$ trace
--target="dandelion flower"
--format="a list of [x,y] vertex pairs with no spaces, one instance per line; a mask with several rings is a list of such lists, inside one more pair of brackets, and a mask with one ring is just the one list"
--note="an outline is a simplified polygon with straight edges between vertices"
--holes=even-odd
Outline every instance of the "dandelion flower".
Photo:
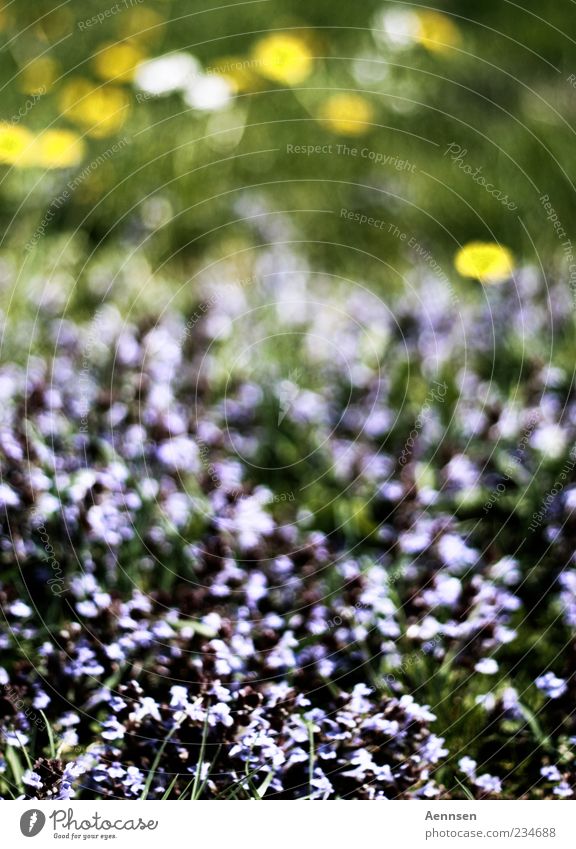
[[52,169],[73,167],[82,161],[85,149],[82,139],[74,132],[66,130],[48,130],[37,137],[34,141],[26,158],[26,164]]
[[21,165],[25,156],[27,150],[33,142],[33,137],[32,133],[23,127],[12,125],[4,121],[0,125],[0,164]]
[[313,57],[307,44],[302,38],[293,35],[275,34],[263,38],[257,42],[253,51],[253,56],[259,73],[266,78],[289,85],[295,85],[306,79],[312,71],[313,65]]
[[510,277],[514,269],[514,261],[512,253],[506,248],[497,244],[480,242],[471,242],[459,250],[455,258],[455,267],[459,274],[466,277],[474,278],[484,283],[492,284],[502,282]]
[[370,102],[361,96],[354,94],[339,94],[330,97],[323,105],[321,111],[321,118],[330,129],[337,134],[353,136],[361,135],[369,130],[374,117],[374,111]]
[[129,42],[113,43],[105,45],[95,57],[93,64],[96,73],[101,79],[119,82],[128,82],[133,79],[138,65],[143,61],[145,55],[139,47]]
[[452,47],[456,46],[461,43],[460,31],[448,15],[430,10],[417,12],[418,27],[417,25],[416,41],[430,52],[444,54],[450,53]]
[[129,105],[129,100],[127,95],[121,88],[113,86],[96,86],[88,80],[77,79],[71,81],[64,87],[60,96],[59,105],[62,112],[69,120],[84,127],[89,135],[99,138],[111,135],[118,131],[124,123]]

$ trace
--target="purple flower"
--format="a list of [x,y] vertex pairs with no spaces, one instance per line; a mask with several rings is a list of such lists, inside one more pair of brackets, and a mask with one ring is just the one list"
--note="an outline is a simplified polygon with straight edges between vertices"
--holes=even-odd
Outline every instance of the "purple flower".
[[547,672],[536,679],[536,686],[545,693],[548,698],[555,699],[560,697],[566,693],[567,689],[567,685],[565,680],[558,677],[551,672]]
[[459,769],[468,777],[473,779],[475,777],[476,771],[477,762],[469,757],[464,755],[458,762]]
[[114,718],[112,718],[104,722],[102,726],[104,730],[103,730],[101,735],[104,739],[112,741],[122,739],[124,738],[126,731],[124,727]]
[[146,717],[150,717],[160,722],[161,720],[161,716],[159,710],[159,706],[155,700],[151,697],[142,697],[139,704],[135,707],[134,711],[130,714],[130,718],[136,721],[140,721]]
[[42,784],[41,776],[39,774],[28,769],[24,773],[22,776],[22,782],[26,785],[35,789],[41,789],[43,785]]
[[553,765],[541,767],[541,775],[545,778],[550,781],[561,781],[561,774],[557,767]]
[[566,798],[575,794],[573,790],[566,781],[563,781],[553,789],[553,793],[558,796],[562,798]]
[[317,798],[319,797],[323,799],[328,798],[333,792],[333,786],[320,767],[314,770],[314,777],[310,782],[311,786],[317,790],[311,795]]
[[474,784],[482,789],[486,792],[495,794],[501,792],[502,788],[500,779],[487,773],[485,773],[474,780]]

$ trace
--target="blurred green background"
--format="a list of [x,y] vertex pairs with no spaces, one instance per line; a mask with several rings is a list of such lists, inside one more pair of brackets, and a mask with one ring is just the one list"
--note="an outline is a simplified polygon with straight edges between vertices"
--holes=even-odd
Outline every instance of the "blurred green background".
[[[386,272],[385,262],[401,275],[419,258],[390,227],[397,226],[430,253],[458,288],[463,283],[451,264],[458,246],[477,239],[507,245],[520,264],[541,263],[549,274],[560,273],[567,257],[538,197],[546,193],[569,238],[573,211],[575,89],[569,76],[576,73],[574,14],[572,3],[450,2],[443,5],[272,0],[217,5],[179,0],[62,3],[5,1],[0,17],[2,95],[0,137],[0,211],[3,237],[0,252],[0,287],[12,310],[40,301],[47,310],[91,310],[106,297],[129,303],[137,285],[139,305],[162,307],[180,284],[214,261],[234,254],[238,278],[250,273],[251,252],[268,241],[302,240],[301,249],[318,268],[363,280],[372,287],[397,286],[398,274]],[[181,87],[157,96],[139,85],[146,62],[176,52],[194,57],[205,88]],[[341,208],[376,218],[380,226],[365,226],[341,216]],[[292,145],[319,146],[325,151],[308,155],[289,152]],[[500,196],[492,195],[472,177],[482,175]],[[458,163],[445,150],[467,151]],[[148,65],[148,82],[163,76]],[[337,145],[359,150],[355,156]]]

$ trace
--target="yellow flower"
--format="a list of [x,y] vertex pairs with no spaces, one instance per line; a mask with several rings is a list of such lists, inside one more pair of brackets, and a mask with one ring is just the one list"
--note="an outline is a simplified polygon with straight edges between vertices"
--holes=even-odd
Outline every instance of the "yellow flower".
[[33,141],[33,134],[22,126],[14,126],[6,122],[0,122],[0,163],[11,165],[22,165],[28,149]]
[[96,86],[88,80],[78,78],[69,82],[62,90],[59,101],[60,109],[65,116],[75,123],[85,128],[89,135],[98,138],[114,134],[124,123],[129,107],[129,99],[127,94],[120,88],[112,86]]
[[25,93],[30,95],[42,93],[50,88],[53,84],[59,72],[59,66],[57,62],[48,56],[35,59],[28,63],[22,70],[20,76],[20,87]]
[[96,74],[103,80],[113,80],[117,82],[128,82],[132,80],[137,66],[145,57],[144,52],[134,44],[125,42],[121,43],[111,43],[104,46],[96,55],[93,63]]
[[303,81],[311,74],[313,67],[313,56],[306,42],[300,37],[293,35],[285,35],[280,33],[264,37],[257,42],[252,52],[255,68],[259,74],[269,79],[289,85],[295,85]]
[[470,242],[459,250],[455,257],[455,269],[463,276],[477,279],[483,283],[492,284],[502,282],[511,276],[515,267],[512,253],[506,248],[497,244],[480,242]]
[[38,135],[25,158],[26,164],[51,169],[73,167],[81,162],[84,154],[85,147],[81,139],[76,133],[66,130],[48,130]]
[[442,53],[446,54],[451,52],[450,48],[457,46],[461,43],[460,31],[456,25],[449,16],[435,11],[428,10],[415,13],[418,21],[415,40],[431,52]]
[[370,125],[374,118],[374,110],[370,102],[361,96],[354,94],[338,94],[330,97],[323,105],[321,111],[321,118],[333,132],[343,135],[361,135],[370,129]]

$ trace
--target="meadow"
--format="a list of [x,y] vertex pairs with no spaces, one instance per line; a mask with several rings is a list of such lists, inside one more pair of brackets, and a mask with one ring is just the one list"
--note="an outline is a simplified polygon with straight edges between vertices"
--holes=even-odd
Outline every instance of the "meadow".
[[576,791],[576,535],[576,464],[574,191],[572,157],[576,105],[575,27],[568,0],[523,7],[507,2],[424,4],[267,0],[214,6],[187,0],[84,0],[61,3],[6,1],[1,5],[0,244],[0,794],[3,799],[312,799],[571,799]]

